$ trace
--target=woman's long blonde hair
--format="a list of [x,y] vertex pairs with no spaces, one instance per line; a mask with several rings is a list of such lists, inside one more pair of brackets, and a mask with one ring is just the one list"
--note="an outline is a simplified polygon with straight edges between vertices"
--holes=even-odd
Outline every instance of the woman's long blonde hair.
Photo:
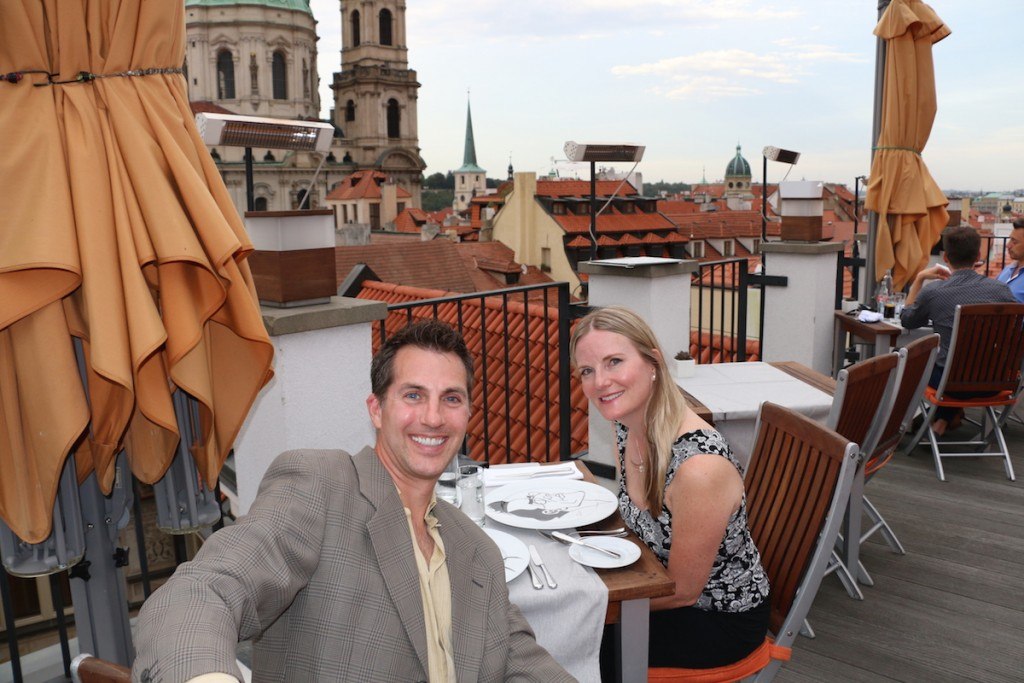
[[665,477],[672,455],[672,447],[687,409],[686,404],[667,367],[666,356],[649,325],[633,311],[623,307],[613,306],[594,310],[577,323],[570,339],[569,349],[571,361],[576,368],[576,351],[579,341],[593,329],[616,333],[628,339],[642,356],[655,367],[655,377],[650,398],[644,412],[646,449],[651,459],[651,466],[643,474],[643,490],[652,515],[657,516],[660,512],[663,504]]

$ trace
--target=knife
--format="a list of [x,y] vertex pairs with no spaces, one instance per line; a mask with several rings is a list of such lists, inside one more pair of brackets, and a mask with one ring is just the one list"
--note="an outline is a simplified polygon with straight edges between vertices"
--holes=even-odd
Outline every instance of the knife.
[[528,560],[527,567],[528,568],[532,584],[534,589],[542,589],[544,586],[532,562]]
[[583,540],[575,538],[559,531],[552,531],[551,536],[560,540],[571,543],[576,544],[601,552],[617,559],[621,559],[621,554],[615,551],[610,550]]
[[542,571],[549,588],[557,588],[557,584],[545,565],[543,560],[540,555],[535,546],[532,543],[529,547],[529,551],[533,561]]

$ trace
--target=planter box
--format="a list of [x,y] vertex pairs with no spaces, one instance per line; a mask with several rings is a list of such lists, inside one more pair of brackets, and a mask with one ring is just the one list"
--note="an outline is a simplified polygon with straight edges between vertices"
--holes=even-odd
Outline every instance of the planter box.
[[256,250],[248,258],[260,304],[282,307],[327,303],[337,290],[334,223],[333,212],[329,210],[245,212],[245,225]]

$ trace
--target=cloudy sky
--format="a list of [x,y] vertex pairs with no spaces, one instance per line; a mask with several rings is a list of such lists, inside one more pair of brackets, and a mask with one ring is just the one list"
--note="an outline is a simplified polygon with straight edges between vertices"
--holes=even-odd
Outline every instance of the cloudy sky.
[[[647,181],[720,180],[738,142],[760,181],[760,150],[767,144],[799,151],[803,155],[789,177],[852,183],[855,176],[869,172],[874,71],[876,0],[492,0],[407,0],[407,29],[410,67],[419,73],[419,140],[429,173],[457,168],[462,162],[467,88],[471,94],[478,161],[491,177],[504,177],[510,156],[516,171],[549,172],[567,140],[636,142],[648,148],[639,169]],[[939,185],[946,189],[1001,191],[1024,187],[1024,95],[1019,69],[1019,29],[1024,19],[1024,5],[1018,0],[934,0],[930,4],[953,32],[934,49],[939,111],[924,157]],[[328,84],[340,64],[339,0],[310,0],[321,36],[319,65],[324,113],[334,104]],[[779,180],[787,167],[769,165],[769,181]],[[558,163],[560,172],[586,177],[587,171]]]

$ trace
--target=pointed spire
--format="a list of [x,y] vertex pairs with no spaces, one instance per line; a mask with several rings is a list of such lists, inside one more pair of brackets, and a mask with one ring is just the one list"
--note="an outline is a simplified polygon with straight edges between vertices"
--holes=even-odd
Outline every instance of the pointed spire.
[[509,158],[509,162],[507,170],[508,174],[508,180],[513,180],[514,176],[514,168],[513,168],[511,152],[510,151]]
[[474,137],[472,125],[471,110],[467,91],[467,117],[465,143],[463,166],[477,166]]
[[474,136],[472,124],[471,109],[469,99],[469,92],[467,89],[467,117],[463,165],[454,172],[459,173],[459,172],[470,173],[485,173],[484,169],[480,168],[477,163],[476,156]]

